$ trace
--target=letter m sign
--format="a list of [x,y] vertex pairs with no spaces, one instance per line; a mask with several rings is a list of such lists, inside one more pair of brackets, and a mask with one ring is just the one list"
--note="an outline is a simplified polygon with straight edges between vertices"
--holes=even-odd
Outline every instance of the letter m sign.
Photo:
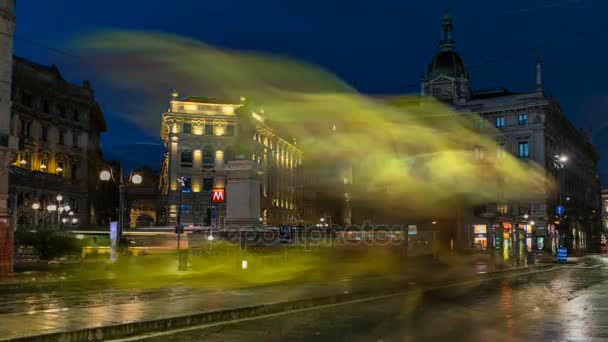
[[225,194],[224,189],[212,189],[212,202],[215,203],[224,203],[225,201]]

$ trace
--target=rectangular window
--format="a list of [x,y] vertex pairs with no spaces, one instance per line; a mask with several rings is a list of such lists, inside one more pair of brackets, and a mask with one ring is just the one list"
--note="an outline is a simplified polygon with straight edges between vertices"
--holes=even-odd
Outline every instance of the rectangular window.
[[185,184],[181,187],[181,191],[183,192],[187,192],[187,193],[191,192],[191,178],[189,177],[183,177],[184,183]]
[[184,167],[192,167],[193,165],[193,152],[191,151],[182,151],[181,154],[181,166]]
[[529,156],[529,146],[528,142],[519,142],[518,145],[518,157],[521,158],[528,158]]
[[69,202],[70,204],[70,208],[75,214],[78,210],[78,200],[74,198],[70,198]]
[[213,178],[204,178],[203,181],[203,191],[211,191],[213,187]]
[[519,114],[518,117],[518,125],[522,126],[523,125],[527,125],[528,119],[528,118],[527,114]]
[[41,140],[44,141],[48,141],[48,126],[42,126]]
[[497,145],[497,159],[504,159],[506,155],[506,146],[504,143],[502,144]]
[[502,203],[504,204],[497,204],[497,212],[503,216],[508,214],[509,212],[509,208],[508,204],[506,204]]
[[499,128],[504,127],[505,125],[505,118],[503,117],[496,117],[496,127]]
[[80,114],[78,110],[74,110],[73,115],[74,120],[75,122],[79,122],[80,120]]
[[475,147],[474,153],[475,155],[475,160],[479,161],[484,159],[483,149],[480,147]]
[[226,126],[225,135],[228,136],[234,136],[235,132],[235,126],[233,125],[228,125]]
[[60,115],[63,118],[67,117],[65,116],[67,115],[65,106],[61,106],[61,105],[57,107]]
[[60,145],[64,145],[65,141],[65,134],[63,129],[60,129],[59,132],[59,143]]
[[29,137],[30,135],[31,125],[31,121],[27,120],[21,120],[21,137]]
[[78,147],[79,145],[79,136],[75,131],[72,136],[72,143],[73,147]]
[[31,108],[32,106],[32,98],[31,94],[27,93],[23,93],[22,98],[22,103],[26,106]]
[[77,170],[78,172],[77,166],[76,164],[72,164],[71,167],[71,178],[73,179],[77,179]]
[[213,135],[213,125],[211,124],[205,124],[204,129],[204,134],[207,135]]
[[183,126],[183,133],[188,134],[192,134],[192,125],[189,123],[184,123]]
[[42,111],[47,114],[50,113],[50,102],[47,100],[43,100],[42,105]]

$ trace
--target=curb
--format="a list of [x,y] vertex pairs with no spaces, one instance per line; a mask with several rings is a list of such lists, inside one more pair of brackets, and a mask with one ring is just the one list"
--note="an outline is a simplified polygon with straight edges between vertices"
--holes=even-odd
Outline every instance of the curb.
[[[59,332],[41,335],[19,337],[12,339],[0,339],[0,341],[27,342],[41,342],[60,341],[64,342],[87,341],[99,341],[126,337],[145,333],[156,332],[204,324],[226,322],[239,319],[272,314],[321,306],[360,300],[375,296],[404,294],[410,290],[402,287],[398,286],[377,291],[372,290],[353,293],[344,293],[320,297],[257,305],[181,316],[171,317],[147,321],[125,323],[101,327]],[[466,281],[477,281],[490,280],[498,275],[502,276],[517,273],[523,274],[552,268],[556,265],[537,265],[486,273],[466,278]],[[449,286],[456,280],[452,279],[444,284],[435,284],[422,290],[429,291]]]

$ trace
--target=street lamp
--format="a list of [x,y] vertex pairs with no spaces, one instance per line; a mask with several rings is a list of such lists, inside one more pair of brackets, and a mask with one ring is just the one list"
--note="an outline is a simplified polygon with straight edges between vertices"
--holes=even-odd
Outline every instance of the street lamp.
[[35,201],[32,205],[32,209],[37,210],[41,209],[40,208],[40,203],[36,202]]
[[[118,181],[119,187],[119,211],[118,224],[117,235],[119,240],[122,240],[122,231],[124,227],[124,185],[125,183],[123,175],[123,170],[121,166],[118,177],[118,180],[116,180],[113,174],[112,168],[107,169],[103,170],[99,173],[99,179],[102,181],[109,181],[111,180]],[[131,172],[129,179],[131,183],[138,185],[142,183],[143,177],[139,174]],[[77,219],[73,217],[72,222],[76,224]]]

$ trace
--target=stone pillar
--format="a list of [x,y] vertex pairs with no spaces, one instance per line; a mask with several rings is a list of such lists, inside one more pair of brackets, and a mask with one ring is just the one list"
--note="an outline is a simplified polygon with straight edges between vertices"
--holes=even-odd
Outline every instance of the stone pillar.
[[16,151],[18,147],[17,137],[11,136],[10,123],[12,103],[11,100],[13,41],[12,36],[14,32],[15,24],[15,16],[14,12],[15,4],[14,0],[0,1],[0,32],[4,34],[0,38],[0,276],[12,273],[13,269],[13,256],[14,252],[13,231],[10,221],[8,206],[9,186],[8,182],[9,178],[8,168],[16,156]]
[[252,226],[260,223],[260,184],[258,164],[251,160],[236,160],[234,161],[229,161],[225,167],[227,176],[226,189],[226,217],[225,221],[227,226]]

